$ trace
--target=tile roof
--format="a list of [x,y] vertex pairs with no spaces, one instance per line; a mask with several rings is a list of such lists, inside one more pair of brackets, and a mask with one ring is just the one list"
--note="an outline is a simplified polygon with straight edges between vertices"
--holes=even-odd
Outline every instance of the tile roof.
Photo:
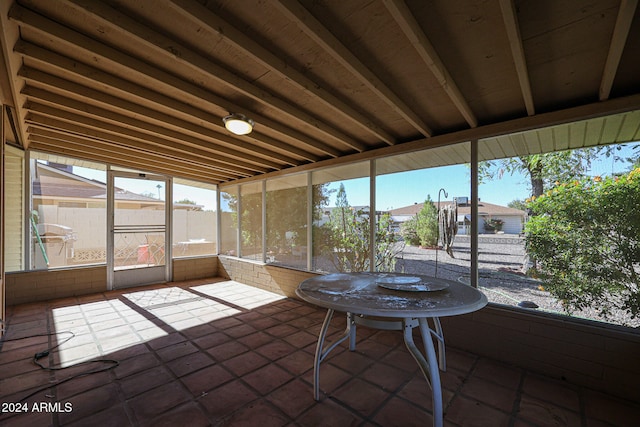
[[[479,215],[492,215],[515,216],[523,216],[527,213],[518,209],[512,208],[490,203],[481,200],[478,204]],[[390,210],[389,213],[393,216],[412,216],[418,213],[423,207],[424,203],[415,203],[415,204]],[[458,205],[458,215],[464,215],[471,213],[471,204]],[[441,201],[440,204],[441,207],[453,204],[453,201]]]

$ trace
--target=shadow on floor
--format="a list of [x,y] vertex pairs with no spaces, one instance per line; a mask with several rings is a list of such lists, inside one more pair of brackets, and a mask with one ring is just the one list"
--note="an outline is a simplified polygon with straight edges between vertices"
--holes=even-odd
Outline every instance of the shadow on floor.
[[[180,425],[197,426],[422,426],[431,424],[431,395],[428,385],[405,347],[400,333],[359,327],[357,351],[349,352],[343,343],[328,356],[321,368],[321,402],[312,400],[313,354],[325,310],[232,281],[213,279],[159,285],[9,307],[6,338],[0,345],[0,426],[146,426]],[[572,386],[531,372],[449,347],[447,351],[447,372],[442,374],[446,426],[635,426],[640,418],[639,405],[583,388]],[[32,362],[35,354],[52,349],[38,360],[44,367],[60,365],[68,369],[52,371],[41,369]],[[343,332],[345,316],[335,316],[329,333],[333,335]]]

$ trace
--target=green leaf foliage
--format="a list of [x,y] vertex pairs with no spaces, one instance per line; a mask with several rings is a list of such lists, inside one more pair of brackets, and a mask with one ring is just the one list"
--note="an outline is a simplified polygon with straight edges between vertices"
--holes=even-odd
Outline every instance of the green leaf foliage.
[[437,208],[431,199],[429,194],[427,197],[420,211],[413,217],[409,220],[404,222],[401,227],[401,234],[405,242],[415,246],[420,245],[424,247],[435,247],[438,243],[438,213]]
[[533,216],[526,225],[526,247],[528,252],[539,264],[539,273],[546,289],[563,303],[567,311],[579,310],[588,307],[597,308],[605,319],[614,310],[623,310],[633,318],[640,316],[640,213],[640,167],[625,175],[603,179],[599,177],[582,179],[555,185],[551,190],[527,202]]
[[[332,262],[337,271],[344,272],[369,271],[371,262],[370,235],[370,217],[368,209],[350,207],[343,184],[341,184],[336,197],[336,206],[331,212],[329,221],[322,226],[314,229],[314,242],[315,248]],[[375,271],[395,271],[396,256],[400,250],[396,242],[396,234],[392,231],[390,214],[386,213],[378,216],[375,234]]]

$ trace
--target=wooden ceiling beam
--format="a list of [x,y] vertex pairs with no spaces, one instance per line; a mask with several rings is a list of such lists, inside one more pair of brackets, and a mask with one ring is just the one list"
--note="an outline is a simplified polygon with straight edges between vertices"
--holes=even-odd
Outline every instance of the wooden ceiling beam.
[[[204,104],[206,111],[153,90],[144,87],[85,64],[81,63],[25,41],[19,41],[13,49],[26,57],[38,62],[48,69],[54,67],[57,71],[73,76],[74,81],[87,85],[102,86],[104,90],[146,104],[152,105],[157,109],[180,115],[186,120],[198,119],[205,121],[210,125],[223,132],[227,132],[222,124],[220,117],[209,112],[211,107],[215,108],[224,101],[212,94],[207,100],[199,99],[199,104]],[[262,125],[280,135],[293,139],[298,147],[288,144],[286,150],[296,154],[302,158],[311,161],[318,160],[308,150],[309,148],[322,154],[337,158],[342,152],[324,143],[318,141],[294,129],[287,127],[264,116],[253,112],[248,114]],[[261,135],[256,141],[260,143],[273,145],[273,138]],[[240,139],[231,137],[234,146],[241,146],[246,143]],[[233,111],[242,112],[242,107]],[[217,99],[217,104],[212,103]]]
[[[182,175],[189,173],[196,175],[193,168],[188,164],[174,161],[170,162],[159,157],[148,156],[145,152],[138,152],[121,148],[118,152],[111,150],[115,146],[97,144],[87,141],[82,142],[75,140],[62,139],[55,136],[50,137],[36,133],[29,133],[30,142],[35,142],[74,151],[72,157],[85,158],[92,158],[92,156],[101,156],[100,160],[113,165],[122,166],[125,165],[119,162],[126,161],[129,163],[128,167],[133,167],[138,170],[147,171],[151,169],[158,170],[162,170],[166,174],[178,174]],[[229,179],[213,171],[203,169],[197,172],[197,175],[208,180],[213,180],[217,183],[225,181]],[[92,145],[91,151],[86,149],[87,145]]]
[[87,142],[81,143],[69,142],[30,134],[29,138],[32,145],[32,149],[85,160],[96,161],[117,166],[141,170],[147,172],[159,173],[165,175],[176,176],[219,184],[222,181],[214,175],[211,175],[206,172],[201,173],[188,165],[184,166],[179,166],[163,161],[151,161],[135,152],[129,151],[125,148],[120,151],[115,152],[109,149],[110,146],[102,146],[96,145],[91,151],[86,148]]
[[[187,147],[181,147],[173,142],[165,140],[165,146],[162,145],[162,139],[154,137],[143,139],[138,139],[139,134],[134,133],[134,137],[129,137],[130,130],[124,129],[113,131],[110,124],[104,128],[96,127],[92,128],[94,133],[103,132],[108,135],[126,138],[130,141],[137,141],[135,145],[142,144],[148,147],[161,150],[165,147],[175,154],[176,152],[191,153],[201,158],[211,158],[210,166],[214,166],[223,171],[239,176],[260,174],[272,171],[277,168],[266,168],[243,162],[231,162],[214,152],[208,152],[203,150],[191,149]],[[74,120],[78,115],[61,110],[57,110],[49,106],[31,102],[24,107],[31,113],[27,117],[30,123],[53,129],[62,129],[70,132],[81,131],[84,124],[82,120]],[[91,133],[78,133],[78,135],[91,137]]]
[[100,132],[110,135],[118,136],[173,150],[178,152],[189,153],[205,158],[210,158],[213,166],[237,175],[241,175],[267,172],[273,169],[260,167],[250,163],[238,161],[230,161],[214,151],[191,147],[187,147],[174,141],[150,135],[128,128],[124,128],[114,124],[100,121],[95,119],[45,105],[36,103],[28,103],[29,113],[26,119],[32,123],[39,123],[48,128],[59,128],[71,132],[91,136]]
[[[532,130],[621,113],[640,110],[640,94],[630,95],[630,96],[601,101],[570,108],[528,116],[510,120],[476,127],[434,136],[430,138],[422,138],[393,146],[388,146],[361,153],[356,153],[336,159],[329,159],[317,163],[298,166],[287,170],[273,171],[259,179],[268,179],[285,175],[311,171],[331,167],[341,166],[419,151],[477,140],[489,139],[507,135],[520,133]],[[256,177],[251,177],[232,182],[221,183],[221,187],[254,181]]]
[[234,177],[252,175],[254,171],[238,168],[231,169],[228,164],[219,162],[214,155],[199,150],[186,152],[182,149],[174,147],[169,144],[163,145],[156,141],[140,140],[135,137],[123,136],[102,131],[80,125],[76,122],[69,122],[29,112],[26,119],[31,129],[42,129],[48,131],[54,131],[63,134],[82,137],[91,140],[98,140],[107,143],[111,142],[123,146],[128,146],[134,149],[143,150],[151,150],[168,158],[179,158],[196,166],[217,171],[221,176]]
[[535,114],[535,107],[533,99],[526,61],[523,48],[519,25],[513,0],[501,0],[499,1],[510,47],[520,86],[527,113],[530,117]]
[[[45,90],[75,97],[82,97],[88,104],[98,106],[125,115],[133,114],[144,119],[144,121],[179,132],[185,132],[197,138],[204,138],[214,140],[221,145],[230,149],[235,149],[246,154],[255,155],[290,165],[298,165],[301,161],[277,151],[260,147],[244,141],[239,141],[211,130],[199,124],[183,120],[171,115],[114,96],[44,72],[28,67],[22,67],[18,74],[34,86],[45,85]],[[289,154],[289,145],[278,141],[272,142],[285,153]],[[318,161],[317,157],[313,156],[311,161]],[[294,153],[299,152],[295,148],[291,148]]]
[[[223,108],[242,113],[244,109],[237,105],[224,100],[212,94],[204,98],[193,99],[192,105],[197,103],[199,107],[194,106],[140,85],[126,80],[91,66],[76,61],[26,41],[21,40],[16,43],[14,50],[23,56],[37,62],[43,68],[48,69],[52,67],[59,72],[73,76],[73,80],[85,85],[101,86],[105,90],[126,98],[131,98],[141,103],[153,104],[155,109],[162,109],[181,116],[186,120],[193,118],[203,120],[225,132],[220,116],[209,111]],[[245,112],[257,122],[278,134],[295,140],[298,147],[288,144],[285,149],[296,154],[305,160],[316,161],[319,157],[312,155],[308,149],[333,157],[338,157],[342,152],[324,143],[320,142],[298,131],[283,125],[255,112]],[[261,135],[255,141],[274,145],[273,138]],[[241,144],[242,140],[236,139]]]
[[[11,106],[14,112],[14,122],[17,143],[27,150],[29,142],[24,124],[24,113],[20,107],[24,102],[24,98],[20,93],[20,81],[14,77],[22,62],[21,57],[11,50],[11,43],[20,38],[18,26],[9,20],[8,13],[11,2],[5,1],[0,3],[0,31],[2,35],[0,38],[0,49],[2,49],[0,65],[0,72],[3,76],[1,78],[4,82],[2,92],[7,91],[2,97],[2,103]],[[4,117],[1,113],[0,117]]]
[[[15,107],[15,103],[13,97],[13,84],[11,81],[12,71],[10,66],[6,59],[6,56],[4,50],[4,42],[0,48],[0,104]],[[0,23],[0,31],[2,31],[1,22]]]
[[121,114],[81,101],[72,99],[31,86],[26,86],[22,91],[31,100],[37,100],[48,105],[64,110],[91,117],[114,124],[149,133],[164,138],[183,143],[187,150],[189,145],[216,152],[230,161],[242,161],[269,168],[278,169],[282,167],[283,162],[277,162],[271,159],[254,156],[218,145],[202,139],[165,128],[129,115]]
[[[245,114],[251,117],[259,116],[252,111],[242,108],[238,111],[233,111],[231,103],[219,97],[202,87],[186,81],[157,67],[130,56],[118,50],[61,25],[18,5],[14,4],[9,13],[10,18],[23,25],[73,49],[88,58],[101,58],[94,61],[114,70],[118,70],[119,74],[134,77],[138,80],[143,80],[146,86],[151,87],[175,99],[191,100],[194,104],[202,103],[203,100],[217,106],[219,110],[224,111],[224,115],[231,111]],[[295,120],[309,124],[320,131],[328,126],[320,123],[303,121],[306,114],[289,105],[289,111],[280,111],[291,117],[298,115]],[[332,136],[325,131],[326,136],[333,138],[342,145],[359,150],[364,150],[365,146],[357,141],[345,142],[346,135],[338,136]],[[260,102],[266,105],[273,100],[273,96],[263,91],[257,94],[265,97]],[[224,72],[218,66],[208,61],[212,68],[201,72]],[[314,140],[307,137],[303,142],[320,147]],[[169,54],[165,49],[164,53],[171,56],[166,60],[177,61],[176,56]],[[228,138],[242,143],[242,139],[237,137]],[[214,73],[208,76],[214,79],[220,77]],[[338,154],[329,149],[330,156]]]
[[451,100],[461,114],[468,123],[470,127],[474,128],[478,126],[478,121],[464,97],[433,46],[405,3],[401,0],[383,0],[385,5],[404,33]]
[[[19,75],[32,84],[46,86],[47,90],[71,95],[77,97],[81,96],[88,104],[97,106],[101,105],[107,110],[121,113],[127,116],[135,116],[146,123],[155,125],[158,129],[165,128],[177,132],[190,134],[195,137],[209,139],[217,143],[217,149],[240,158],[246,155],[253,155],[291,165],[297,165],[301,162],[277,151],[263,148],[247,142],[238,140],[200,125],[180,119],[174,116],[114,96],[44,72],[28,67],[24,67],[19,71]],[[279,141],[283,152],[290,153],[285,148],[290,146]]]
[[[158,54],[157,58],[163,58],[168,61],[180,63],[187,70],[191,70],[203,74],[269,108],[274,109],[292,120],[321,132],[326,136],[343,145],[359,151],[365,150],[367,146],[321,121],[286,101],[259,87],[185,47],[179,44],[175,39],[171,39],[158,32],[141,25],[135,20],[100,2],[85,2],[81,4],[73,4],[77,11],[88,14],[93,18],[100,19],[114,31],[120,32],[131,40],[135,40]],[[94,50],[94,54],[101,51]]]
[[[391,89],[367,67],[336,37],[303,6],[295,0],[279,0],[275,2],[280,10],[290,19],[308,36],[328,53],[367,87],[423,135],[429,137],[434,133],[425,122]],[[386,141],[389,145],[393,145],[394,141]]]
[[312,95],[330,109],[345,118],[349,119],[352,123],[390,145],[395,144],[395,139],[392,135],[385,131],[373,120],[349,105],[337,96],[325,90],[322,85],[313,81],[281,58],[274,54],[215,14],[209,9],[199,3],[188,0],[171,0],[170,3],[175,11],[216,33],[270,70],[276,72],[303,91]]
[[599,99],[602,101],[609,98],[611,90],[628,36],[638,3],[638,0],[621,0],[620,6],[611,40],[599,90]]
[[[118,139],[105,140],[90,138],[84,135],[75,135],[56,129],[49,129],[39,126],[34,126],[30,124],[28,128],[30,137],[39,137],[48,138],[52,140],[59,140],[62,144],[73,143],[84,146],[87,151],[91,152],[94,148],[99,147],[104,150],[115,153],[126,151],[132,153],[137,153],[138,158],[142,155],[146,158],[175,165],[180,165],[193,167],[194,162],[188,159],[179,157],[167,150],[156,150],[154,146],[152,149],[149,145],[137,144],[132,141],[128,141],[122,138]],[[229,174],[222,173],[214,167],[204,165],[198,165],[204,173],[217,175],[221,179],[228,179]]]

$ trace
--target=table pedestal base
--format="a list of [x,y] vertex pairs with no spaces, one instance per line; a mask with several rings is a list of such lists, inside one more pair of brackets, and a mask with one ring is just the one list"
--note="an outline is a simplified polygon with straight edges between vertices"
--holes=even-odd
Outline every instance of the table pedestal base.
[[[349,338],[349,350],[354,352],[356,344],[356,324],[384,330],[402,330],[405,344],[412,356],[419,366],[432,391],[433,415],[433,426],[441,427],[443,422],[443,414],[442,393],[439,370],[446,371],[444,339],[443,333],[439,318],[432,317],[434,328],[429,327],[428,318],[376,318],[361,316],[351,313],[347,313],[347,323],[345,331],[325,349],[325,338],[334,313],[334,309],[328,309],[319,336],[314,359],[314,397],[315,401],[320,401],[319,382],[320,364],[335,347]],[[424,355],[417,347],[413,338],[413,330],[417,326],[420,331],[424,348]],[[434,337],[438,345],[437,354],[433,341]]]

